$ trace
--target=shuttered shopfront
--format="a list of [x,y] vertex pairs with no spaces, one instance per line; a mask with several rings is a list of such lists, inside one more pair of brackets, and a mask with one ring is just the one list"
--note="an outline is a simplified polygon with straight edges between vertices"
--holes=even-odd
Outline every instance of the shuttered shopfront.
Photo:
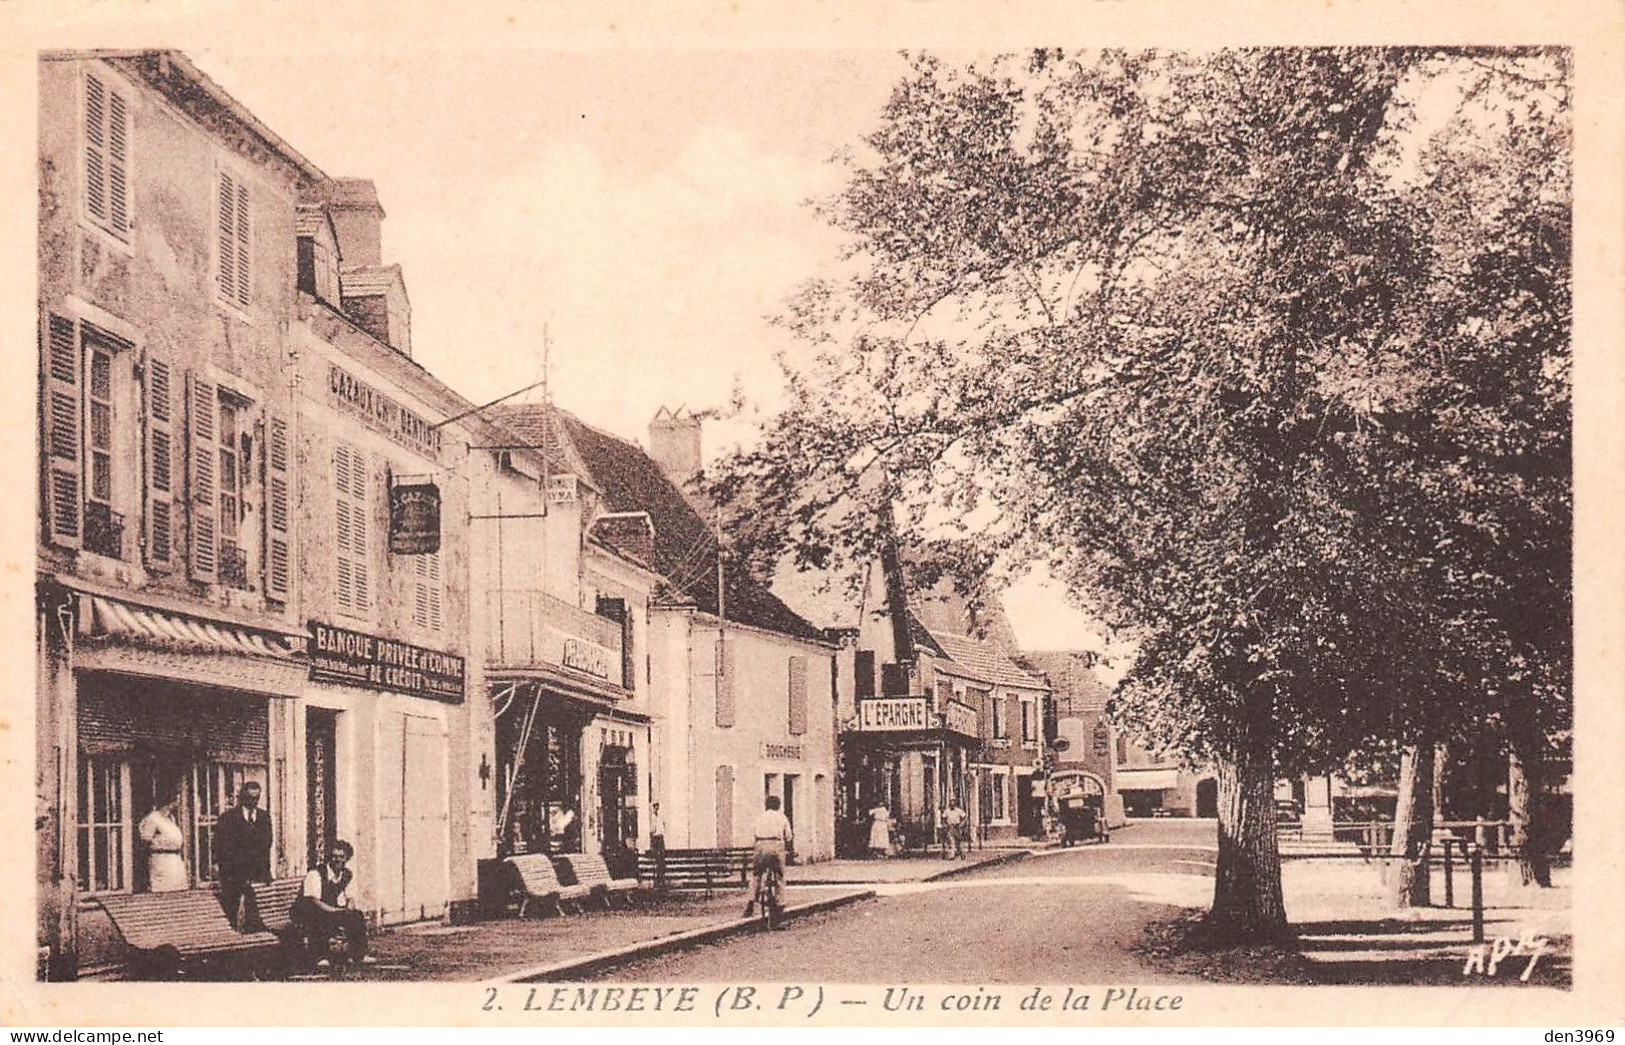
[[265,789],[265,807],[274,805],[270,784],[270,699],[262,695],[98,672],[85,672],[78,680],[77,824],[78,888],[82,893],[141,892],[149,887],[145,853],[137,838],[137,827],[150,810],[180,793],[179,822],[184,834],[183,854],[193,886],[206,883],[214,878],[214,823],[244,782],[254,780]]

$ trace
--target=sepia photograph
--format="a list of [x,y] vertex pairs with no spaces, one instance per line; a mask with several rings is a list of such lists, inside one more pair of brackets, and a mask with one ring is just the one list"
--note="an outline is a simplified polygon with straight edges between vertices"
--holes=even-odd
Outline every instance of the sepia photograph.
[[16,487],[34,542],[32,733],[10,737],[32,774],[33,992],[295,987],[330,1006],[382,984],[461,985],[464,1013],[639,1014],[918,1021],[1183,1017],[1201,990],[1272,987],[1360,1022],[1379,996],[1541,997],[1552,1012],[1574,991],[1591,884],[1619,872],[1618,824],[1585,824],[1576,747],[1601,743],[1576,701],[1576,48],[1544,37],[1430,44],[1115,44],[1079,31],[1007,46],[546,46],[378,48],[335,36],[185,42],[158,32],[31,50],[35,251],[37,436],[19,404],[12,431],[33,450],[35,505]]

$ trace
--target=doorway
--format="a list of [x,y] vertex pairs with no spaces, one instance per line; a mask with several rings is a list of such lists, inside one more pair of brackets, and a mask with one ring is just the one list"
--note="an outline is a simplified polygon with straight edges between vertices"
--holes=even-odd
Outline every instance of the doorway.
[[306,723],[307,867],[317,867],[328,853],[337,837],[337,784],[336,769],[338,712],[316,708],[306,708]]
[[1197,781],[1195,791],[1195,816],[1203,818],[1217,818],[1217,779],[1208,778]]

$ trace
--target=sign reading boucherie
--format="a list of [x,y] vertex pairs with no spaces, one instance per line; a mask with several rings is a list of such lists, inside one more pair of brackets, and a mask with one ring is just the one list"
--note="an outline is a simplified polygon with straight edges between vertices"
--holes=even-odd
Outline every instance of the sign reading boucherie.
[[922,697],[901,698],[863,699],[858,701],[859,731],[884,731],[921,730],[932,728],[928,719],[926,698]]
[[456,703],[462,702],[465,694],[465,665],[462,657],[394,640],[352,631],[311,620],[308,649],[311,680],[353,685]]

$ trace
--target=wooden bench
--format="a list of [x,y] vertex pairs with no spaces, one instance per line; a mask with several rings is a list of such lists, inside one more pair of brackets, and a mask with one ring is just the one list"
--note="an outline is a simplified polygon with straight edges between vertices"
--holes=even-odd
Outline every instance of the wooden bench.
[[627,893],[639,889],[638,879],[619,879],[612,877],[602,856],[594,854],[568,854],[560,857],[560,861],[564,864],[576,884],[587,887],[593,892],[601,895],[607,907],[613,906],[612,900],[615,895]]
[[592,889],[583,885],[564,885],[560,880],[551,858],[544,852],[507,857],[505,862],[512,871],[513,890],[521,895],[519,917],[524,917],[531,902],[540,901],[562,912],[567,904],[580,911],[580,902],[591,895]]
[[303,877],[296,877],[265,883],[253,883],[252,887],[262,923],[267,930],[280,936],[285,936],[292,930],[291,909],[302,888]]
[[241,932],[231,925],[213,889],[195,889],[182,891],[101,896],[97,900],[126,944],[136,953],[129,970],[136,978],[169,978],[176,974],[184,963],[269,949],[279,949],[282,942],[277,934],[267,931]]
[[748,847],[698,849],[668,849],[664,851],[664,869],[662,875],[657,865],[656,854],[650,850],[639,853],[638,879],[642,885],[669,890],[704,889],[708,898],[718,888],[743,888],[747,885],[753,849]]

